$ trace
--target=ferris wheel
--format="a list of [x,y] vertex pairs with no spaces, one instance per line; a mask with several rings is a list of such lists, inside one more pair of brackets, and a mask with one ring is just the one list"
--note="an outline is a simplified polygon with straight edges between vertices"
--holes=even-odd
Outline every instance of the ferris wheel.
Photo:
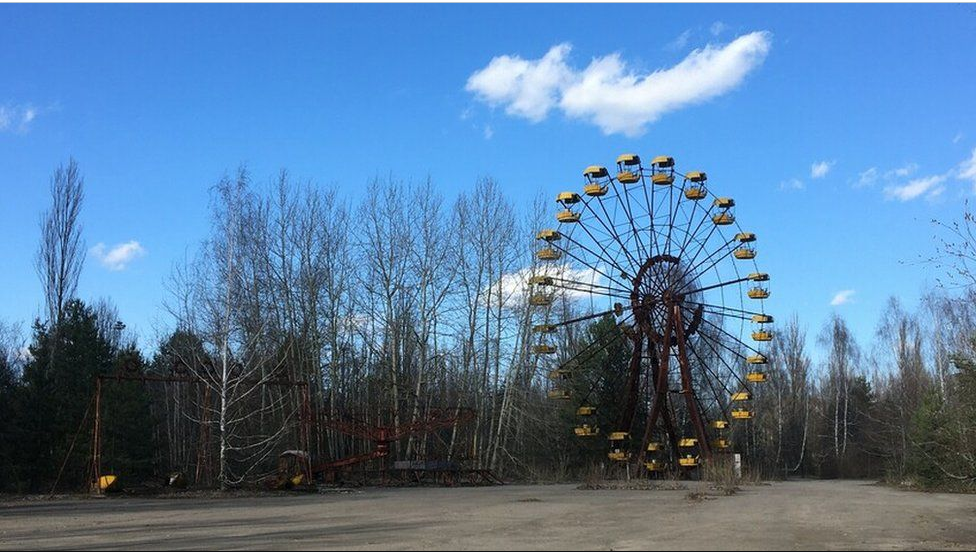
[[[608,438],[610,461],[641,463],[650,473],[696,468],[715,453],[733,451],[730,432],[733,426],[753,419],[753,386],[767,382],[765,347],[771,342],[773,317],[765,313],[769,276],[757,268],[756,234],[742,230],[735,216],[735,200],[712,194],[704,171],[679,172],[672,157],[658,156],[645,166],[637,154],[619,155],[615,175],[602,165],[585,168],[582,192],[559,192],[555,227],[538,231],[537,269],[529,280],[529,303],[533,311],[533,350],[549,378],[549,399],[570,402],[579,420],[573,432],[582,439]],[[592,364],[601,352],[615,346],[630,350],[618,396],[611,398],[616,415],[604,433],[595,421],[601,409],[596,389],[607,376],[609,367]],[[615,331],[583,343],[565,337],[598,320],[611,320]],[[568,297],[590,308],[557,308],[560,299]]]

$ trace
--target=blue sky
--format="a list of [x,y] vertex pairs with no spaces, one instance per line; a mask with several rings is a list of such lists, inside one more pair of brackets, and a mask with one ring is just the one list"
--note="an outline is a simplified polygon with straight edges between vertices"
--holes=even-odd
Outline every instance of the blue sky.
[[[934,279],[933,268],[914,262],[934,249],[932,219],[957,220],[976,183],[976,170],[967,171],[976,147],[976,13],[971,6],[675,6],[20,6],[0,5],[0,259],[0,319],[28,323],[39,311],[41,292],[33,268],[38,216],[48,203],[48,178],[55,166],[74,155],[86,176],[85,241],[104,255],[117,245],[137,241],[143,253],[126,263],[100,263],[96,250],[90,253],[79,291],[83,298],[112,297],[129,326],[145,337],[152,336],[171,263],[192,252],[206,233],[208,186],[244,161],[261,182],[283,168],[356,199],[371,176],[390,173],[406,179],[431,178],[448,197],[490,174],[516,202],[580,185],[580,169],[592,163],[611,164],[618,153],[665,154],[709,172],[712,187],[738,199],[738,219],[759,235],[760,263],[774,278],[768,310],[782,316],[796,311],[814,334],[834,309],[844,314],[866,342],[889,294],[911,305]],[[708,44],[710,54],[732,56],[717,74],[694,73],[711,91],[627,90],[627,77],[670,70]],[[548,97],[520,96],[502,76],[489,86],[468,86],[470,78],[500,56],[510,56],[500,69],[538,68],[536,61],[563,43]],[[568,82],[594,76],[592,62],[617,53],[621,71],[590,96],[569,93]],[[737,59],[728,46],[745,37],[761,37],[763,53]],[[625,106],[606,101],[600,90],[630,94]],[[663,102],[643,124],[625,122],[649,112],[644,100]],[[830,305],[843,290],[854,290],[845,305]]]

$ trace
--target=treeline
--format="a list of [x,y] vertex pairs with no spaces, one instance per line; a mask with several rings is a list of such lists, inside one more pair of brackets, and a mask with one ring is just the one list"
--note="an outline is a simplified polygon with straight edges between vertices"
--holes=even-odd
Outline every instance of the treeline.
[[[0,464],[9,468],[0,483],[6,490],[40,492],[86,488],[92,476],[92,398],[102,375],[101,469],[137,482],[180,472],[194,484],[228,487],[256,482],[274,472],[277,455],[287,449],[306,449],[317,463],[370,452],[374,445],[328,422],[338,420],[395,428],[419,427],[445,409],[467,409],[475,415],[434,431],[409,431],[392,445],[391,460],[449,460],[523,480],[574,477],[606,461],[604,443],[581,444],[573,435],[573,408],[545,398],[551,384],[529,350],[531,321],[523,284],[535,268],[533,232],[550,224],[550,205],[541,199],[526,207],[513,204],[489,178],[449,201],[430,184],[376,178],[360,201],[351,203],[332,190],[295,181],[284,171],[268,184],[255,184],[245,168],[221,180],[211,190],[211,230],[194,257],[176,267],[167,283],[170,330],[154,344],[136,344],[107,300],[86,305],[75,292],[85,253],[80,222],[84,183],[73,161],[52,177],[52,206],[42,219],[37,268],[44,290],[45,319],[36,321],[26,348],[13,325],[0,326]],[[803,324],[795,317],[780,325],[770,353],[770,382],[757,389],[756,418],[733,436],[748,465],[767,476],[882,477],[928,485],[972,485],[976,477],[976,362],[973,297],[965,291],[958,295],[931,294],[911,313],[893,299],[881,317],[873,343],[858,344],[841,317],[833,317],[817,334],[820,362],[812,362]],[[590,360],[607,374],[596,387],[595,401],[608,417],[618,401],[629,352],[617,346]],[[573,351],[618,329],[607,319],[563,337],[562,350]],[[570,317],[582,306],[566,297],[555,307]]]

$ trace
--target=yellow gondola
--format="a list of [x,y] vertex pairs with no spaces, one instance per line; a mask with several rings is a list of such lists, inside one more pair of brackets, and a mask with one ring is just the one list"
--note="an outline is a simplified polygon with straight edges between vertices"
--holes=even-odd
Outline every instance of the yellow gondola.
[[754,341],[761,342],[767,342],[772,341],[773,335],[771,332],[764,330],[760,330],[752,333],[752,337]]
[[741,243],[750,243],[756,241],[756,234],[749,232],[741,232],[735,236],[735,239]]
[[678,445],[681,448],[690,448],[694,447],[698,445],[698,439],[694,438],[684,438],[679,440]]
[[752,299],[765,299],[769,297],[770,293],[768,289],[760,287],[754,287],[748,291],[748,296]]
[[769,275],[766,273],[751,273],[748,277],[749,280],[757,282],[764,282],[769,280]]
[[552,295],[544,294],[532,294],[529,299],[529,304],[532,306],[547,306],[551,305],[554,301],[554,297]]
[[608,459],[612,461],[624,462],[630,459],[630,454],[626,452],[618,450],[616,450],[608,453]]
[[657,156],[652,161],[652,165],[655,167],[660,169],[673,167],[675,163],[673,158],[669,156]]
[[746,375],[746,380],[751,383],[764,383],[768,381],[768,377],[766,373],[762,372],[751,372]]
[[604,178],[608,176],[608,172],[606,168],[602,166],[593,165],[588,167],[584,170],[584,176],[591,180],[599,179]]
[[534,345],[532,349],[535,354],[554,354],[557,349],[554,345],[543,344],[538,345]]
[[747,363],[754,365],[763,365],[767,364],[768,360],[765,356],[760,354],[750,356],[746,358]]
[[597,183],[591,183],[584,186],[584,192],[587,196],[594,197],[601,197],[607,194],[608,190],[608,187]]
[[773,318],[771,315],[763,314],[756,314],[752,316],[752,322],[759,324],[764,324],[773,323]]
[[674,181],[674,177],[670,174],[666,173],[657,173],[652,176],[652,183],[656,185],[665,186],[671,185]]
[[714,429],[721,430],[727,429],[728,425],[729,425],[727,421],[723,420],[718,420],[711,422],[710,426]]
[[573,429],[576,436],[581,437],[590,437],[599,435],[600,432],[598,428],[585,424],[584,424]]
[[726,450],[731,448],[731,442],[728,440],[723,438],[719,438],[712,441],[713,448],[720,450]]
[[705,172],[697,171],[694,171],[687,173],[686,178],[692,182],[697,183],[702,183],[707,180],[707,176]]
[[707,198],[707,192],[705,188],[700,186],[693,186],[686,189],[684,193],[686,198],[690,200],[696,201]]
[[626,153],[628,154],[623,154],[618,157],[616,162],[619,167],[631,167],[636,165],[640,165],[641,160],[639,156],[631,153]]
[[639,182],[640,178],[639,174],[631,171],[622,171],[617,174],[616,180],[622,184],[633,184]]
[[117,489],[118,485],[118,477],[115,475],[103,475],[98,478],[97,483],[99,491],[103,492],[107,492],[112,491]]
[[734,250],[733,254],[736,259],[743,260],[750,260],[755,258],[757,254],[756,249],[743,246],[740,246]]
[[650,452],[657,452],[662,450],[663,448],[662,444],[658,442],[649,442],[647,447],[647,451]]
[[548,276],[531,276],[528,281],[529,285],[545,286],[552,285],[554,282],[553,278]]
[[738,402],[749,401],[753,398],[749,392],[736,392],[731,395],[731,400],[734,402]]
[[629,432],[621,432],[613,432],[608,436],[608,440],[613,441],[621,441],[626,440],[629,436]]
[[571,396],[569,390],[557,389],[553,389],[548,392],[548,398],[552,400],[568,400]]
[[577,409],[577,416],[590,416],[595,415],[597,411],[597,407],[587,406],[582,406]]
[[580,220],[580,214],[576,212],[571,211],[569,208],[558,213],[556,216],[557,221],[561,223],[578,223]]
[[578,203],[581,201],[581,197],[576,192],[562,192],[558,194],[556,201],[564,205],[570,205]]
[[541,324],[533,326],[532,331],[534,333],[553,333],[557,331],[557,326],[553,324]]
[[754,418],[754,414],[752,411],[741,409],[736,409],[738,410],[733,410],[731,414],[733,419],[740,420],[746,420]]
[[733,224],[735,220],[733,215],[727,212],[723,212],[715,215],[712,219],[715,225],[724,226]]
[[543,241],[551,242],[560,240],[562,236],[557,230],[551,229],[545,229],[538,232],[536,238]]
[[666,464],[657,460],[652,460],[645,462],[646,469],[650,472],[661,472],[666,471]]
[[727,197],[721,197],[714,200],[714,206],[723,209],[729,209],[735,206],[735,202],[734,199]]
[[572,379],[572,373],[570,370],[562,369],[557,369],[549,372],[547,377],[551,380],[556,381],[566,381]]
[[698,457],[694,457],[690,455],[679,459],[679,465],[684,468],[691,468],[699,466],[699,461]]
[[551,248],[544,248],[537,251],[536,256],[538,260],[545,261],[552,261],[557,260],[561,258],[561,252]]

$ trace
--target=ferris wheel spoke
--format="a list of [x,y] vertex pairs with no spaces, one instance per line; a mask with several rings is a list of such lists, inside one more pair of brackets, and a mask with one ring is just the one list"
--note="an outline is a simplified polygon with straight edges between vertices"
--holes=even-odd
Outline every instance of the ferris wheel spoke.
[[[671,255],[672,233],[676,224],[676,220],[679,208],[681,204],[681,199],[684,187],[684,182],[680,187],[677,201],[675,201],[674,194],[675,187],[673,183],[668,187],[669,193],[669,207],[668,211],[669,215],[667,236],[666,241],[666,250],[667,254]],[[674,175],[674,171],[672,171],[672,179]]]
[[[696,342],[689,341],[689,348],[698,361],[705,374],[712,377],[727,393],[732,393],[731,389],[724,383],[727,381],[711,368],[709,361],[704,358],[695,343]],[[720,352],[709,345],[709,349],[717,362],[722,362],[723,358]],[[703,340],[702,342],[706,345],[709,344]]]
[[703,360],[697,350],[689,344],[689,349],[697,360],[699,365],[706,376],[705,380],[714,399],[716,406],[723,415],[724,421],[729,421],[723,402],[714,386],[714,382],[718,382],[719,384],[730,398],[733,393],[725,384],[724,380],[709,368],[707,363]]
[[[611,256],[599,241],[594,239],[594,245],[602,251],[603,255],[599,254],[580,242],[567,235],[563,235],[566,239],[574,245],[585,251],[597,259],[617,269],[622,273],[626,274],[628,272],[626,268],[619,265]],[[589,264],[583,261],[579,261],[583,264],[589,266]],[[568,250],[564,249],[567,254],[569,254]]]
[[[684,266],[690,267],[695,263],[698,257],[705,247],[713,234],[715,233],[717,226],[713,225],[703,240],[696,240],[695,236],[699,234],[703,225],[710,219],[712,210],[715,204],[703,210],[703,216],[696,226],[694,232],[686,233],[685,239],[679,252],[684,260],[686,257],[685,252],[696,242],[699,247]],[[692,221],[689,217],[688,227],[690,228]],[[687,270],[686,273],[693,274],[692,270]],[[696,209],[698,204],[696,200],[695,207]],[[677,267],[671,267],[673,271]],[[669,278],[671,275],[669,270],[669,272]]]
[[[603,276],[613,283],[623,286],[626,286],[615,278],[607,274],[595,266],[591,266],[588,262],[582,259],[568,250],[568,249],[554,243],[553,241],[553,246],[560,251],[600,275]],[[583,249],[589,251],[585,246]],[[591,251],[590,254],[594,254]]]
[[587,295],[598,296],[619,299],[624,299],[628,296],[623,293],[603,288],[575,286],[567,283],[558,282],[554,282],[546,286],[569,292],[574,292]]
[[552,277],[553,285],[556,286],[566,286],[581,287],[577,291],[584,291],[595,290],[607,293],[615,292],[624,297],[629,297],[630,290],[595,283],[556,277]]
[[[607,371],[599,371],[597,379],[596,377],[583,397],[584,402],[590,398],[598,385],[607,379]],[[607,345],[591,355],[584,362],[590,359],[600,352],[604,351],[617,342],[623,335],[622,331],[610,342]]]
[[698,242],[699,246],[698,248],[688,261],[688,266],[694,266],[699,256],[702,252],[714,233],[715,233],[719,225],[713,225],[709,230],[707,234],[704,239]]
[[694,220],[695,214],[699,207],[699,201],[693,201],[694,205],[691,213],[688,217],[688,222],[685,228],[685,235],[678,253],[683,254],[692,244],[700,231],[703,224],[710,219],[713,206],[703,209],[703,215],[695,227],[694,231],[690,230]]
[[744,390],[750,388],[739,375],[737,371],[721,353],[715,346],[716,345],[730,352],[734,355],[741,358],[741,354],[734,350],[728,347],[728,345],[703,333],[698,333],[698,337],[712,352],[722,365],[723,364],[733,379],[737,380]]
[[[654,216],[655,212],[654,203],[654,185],[647,186],[644,171],[645,170],[641,169],[641,188],[643,188],[645,201],[647,208],[649,219],[648,223],[650,235],[649,239],[650,243],[649,251],[651,255],[660,254],[660,249],[658,248],[657,252],[654,251],[654,247],[657,243]],[[648,188],[650,188],[650,194],[648,194]]]
[[745,316],[750,320],[751,320],[753,316],[762,315],[765,313],[750,311],[722,305],[718,305],[692,300],[685,299],[685,303],[689,304],[700,305],[711,312],[717,310],[726,311],[733,314]]
[[[639,267],[641,263],[630,254],[629,248],[624,245],[619,236],[596,212],[590,205],[591,201],[584,202],[584,207],[590,211],[596,220],[600,222],[600,223],[608,233],[620,246],[621,250],[631,263],[632,268]],[[605,215],[612,223],[612,219],[606,209],[602,201],[597,197],[597,201]]]
[[[727,242],[696,264],[685,270],[685,274],[689,275],[700,274],[706,274],[720,262],[721,262],[734,253],[735,248],[729,247],[737,241],[733,238]],[[703,270],[699,270],[701,266],[710,261],[712,261],[710,265]],[[724,251],[724,254],[712,260],[714,257]],[[691,284],[686,282],[685,287]]]
[[[558,327],[566,326],[593,319],[600,318],[616,313],[616,309],[609,310],[582,316],[567,320],[550,324],[551,326]],[[630,314],[621,318],[621,322],[634,315]],[[619,322],[617,326],[620,326]]]
[[[624,336],[623,330],[613,333],[613,335],[607,340],[604,335],[592,341],[580,350],[558,365],[560,369],[565,369],[574,363],[578,365],[579,363],[588,361]],[[617,324],[618,329],[626,322],[622,321]]]
[[[703,322],[710,325],[734,341],[737,342],[746,349],[758,355],[762,355],[764,354],[760,351],[741,340],[720,326],[709,320],[706,318],[702,318]],[[739,354],[740,357],[744,359],[747,356]]]
[[742,283],[750,280],[749,276],[740,278],[714,284],[712,284],[694,289],[682,292],[685,296],[724,287],[731,285],[741,284]]
[[640,237],[640,233],[635,224],[635,218],[632,211],[630,203],[630,197],[625,184],[620,184],[619,186],[624,189],[622,194],[618,191],[617,186],[618,183],[612,178],[610,182],[618,196],[623,194],[624,200],[623,205],[626,217],[630,225],[633,235],[637,242],[639,249],[645,256],[649,256],[649,251],[644,245]]

